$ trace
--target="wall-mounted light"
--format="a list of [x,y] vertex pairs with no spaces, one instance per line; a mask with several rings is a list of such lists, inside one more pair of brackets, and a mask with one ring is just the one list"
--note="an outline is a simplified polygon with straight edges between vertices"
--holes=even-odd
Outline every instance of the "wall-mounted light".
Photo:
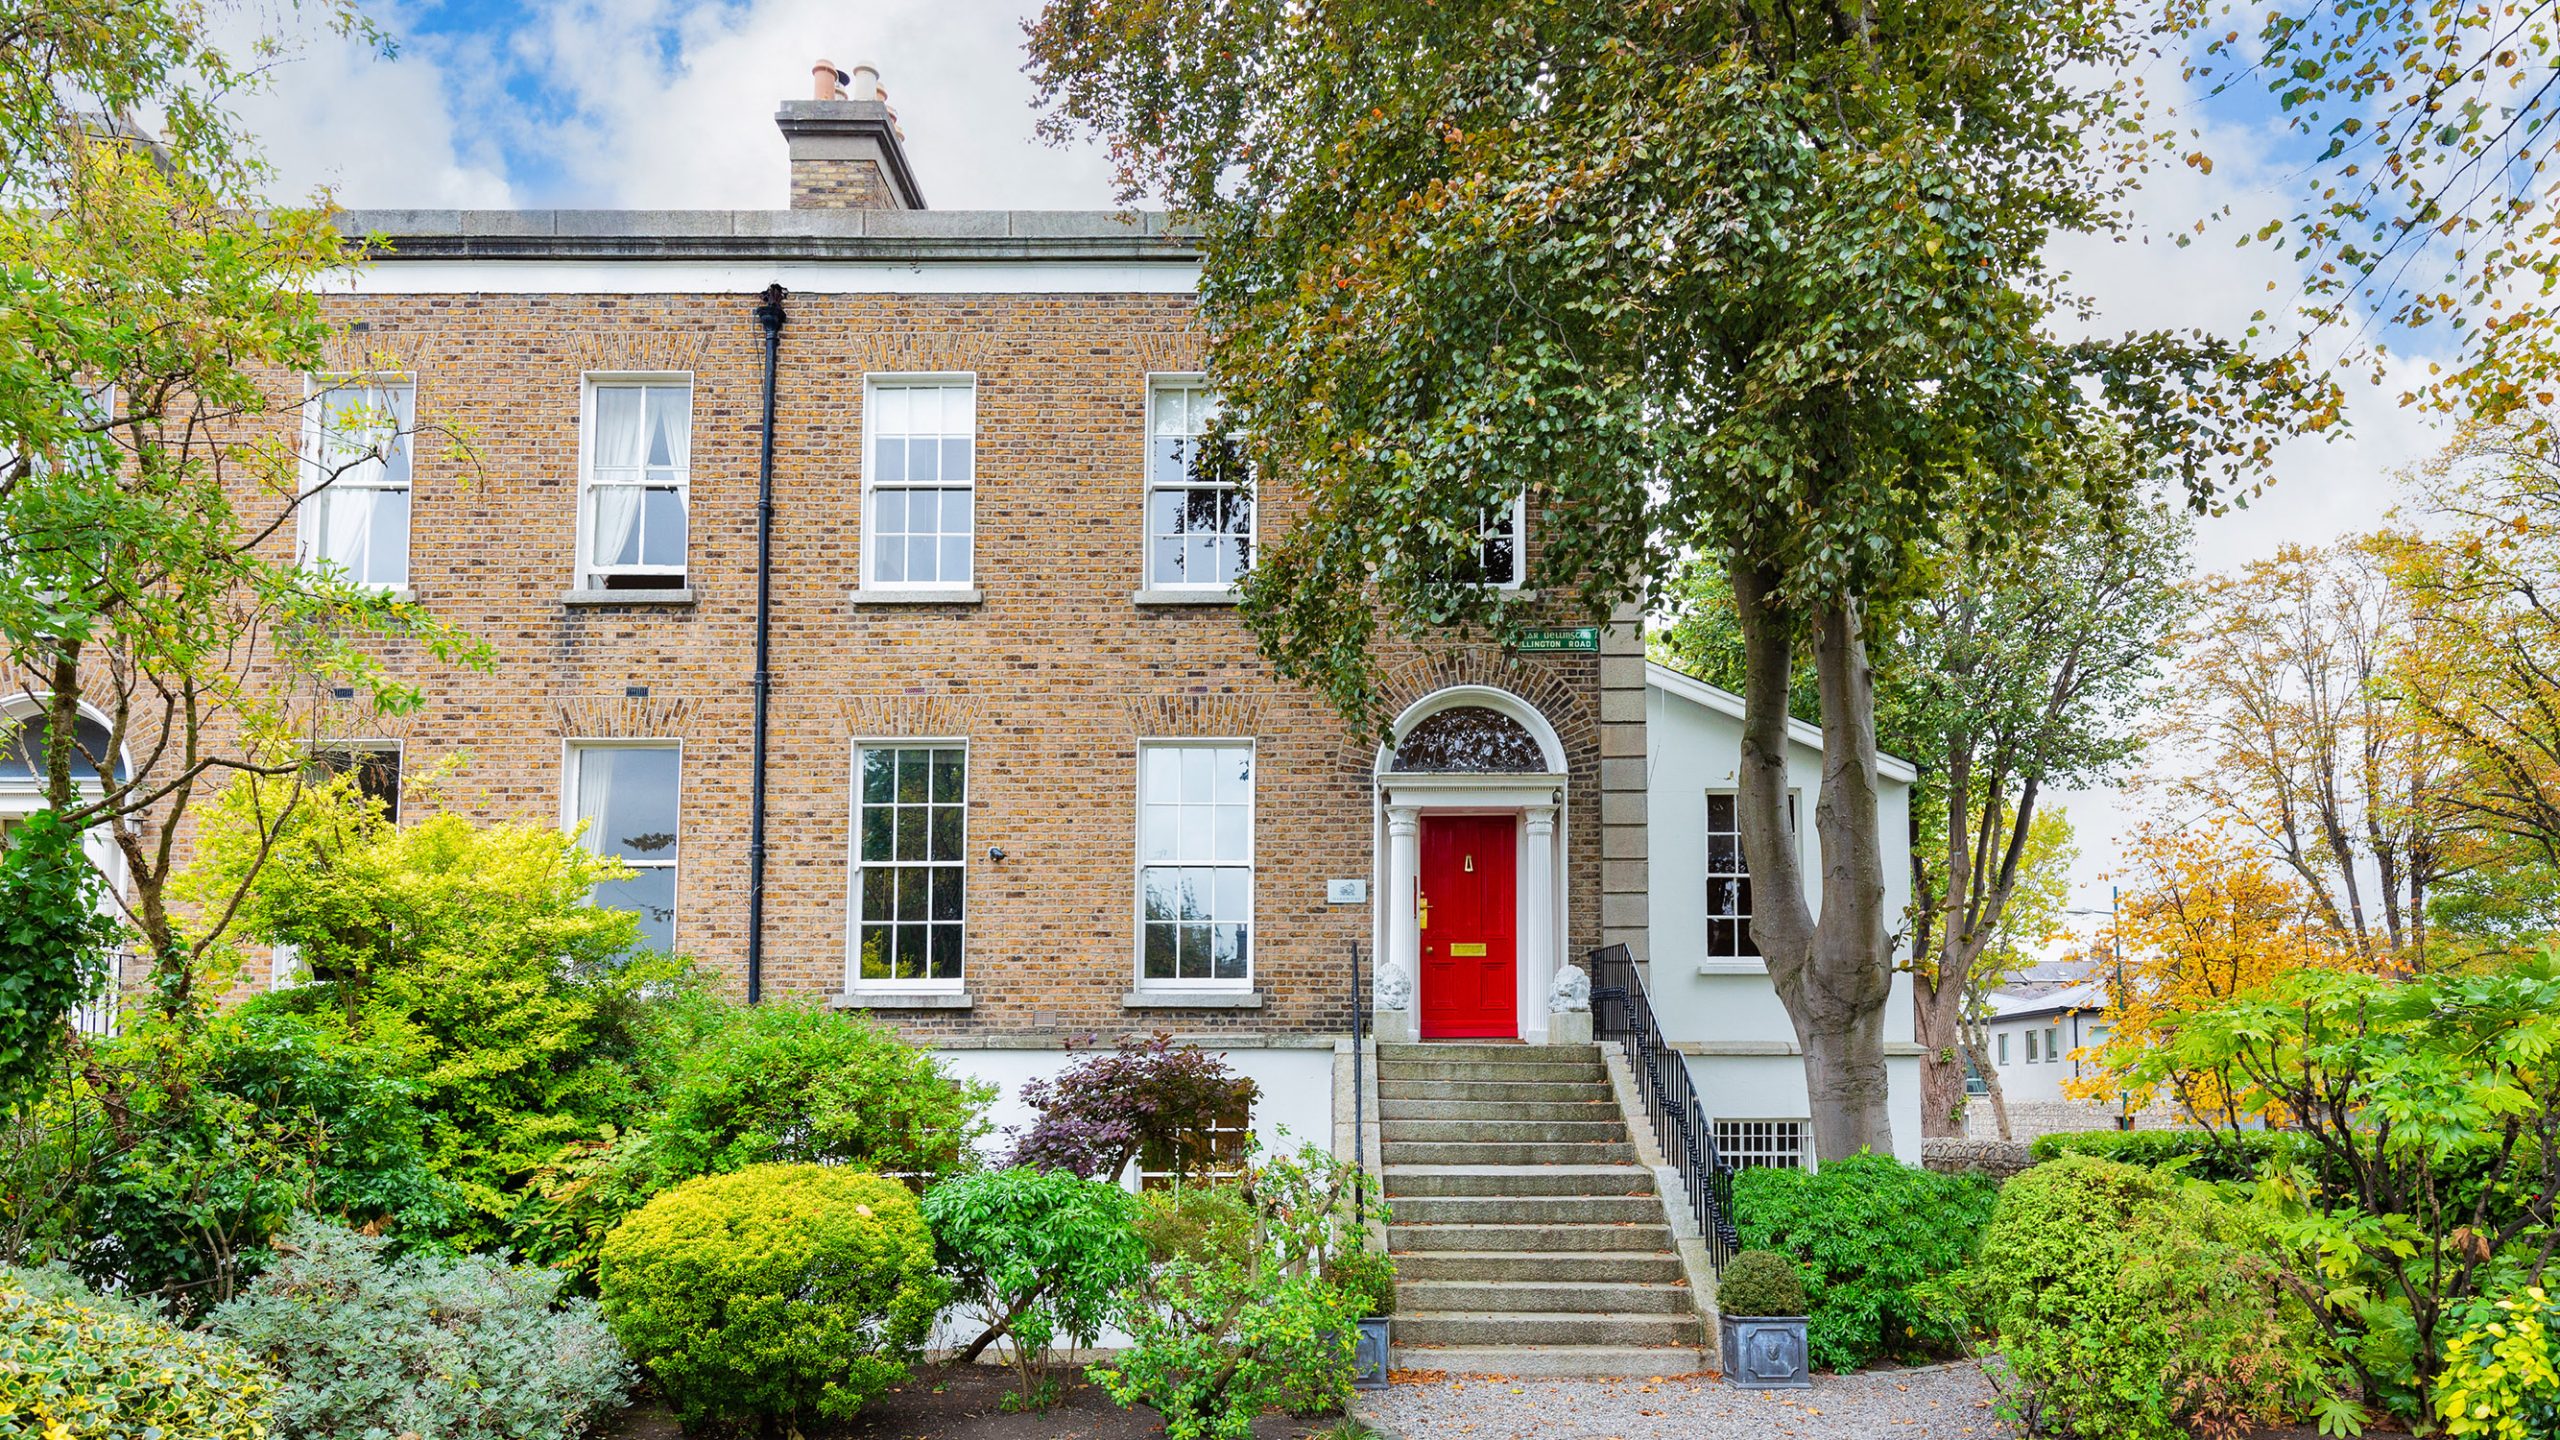
[[1006,857],[1006,851],[1000,846],[991,846],[988,852],[988,858],[992,861],[1003,861]]

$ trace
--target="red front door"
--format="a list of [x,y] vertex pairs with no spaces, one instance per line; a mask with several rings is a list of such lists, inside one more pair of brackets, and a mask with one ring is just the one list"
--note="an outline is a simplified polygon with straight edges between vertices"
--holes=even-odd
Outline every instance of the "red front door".
[[1515,820],[1509,816],[1425,816],[1420,821],[1420,1030],[1423,1038],[1512,1038],[1518,1035],[1516,973]]

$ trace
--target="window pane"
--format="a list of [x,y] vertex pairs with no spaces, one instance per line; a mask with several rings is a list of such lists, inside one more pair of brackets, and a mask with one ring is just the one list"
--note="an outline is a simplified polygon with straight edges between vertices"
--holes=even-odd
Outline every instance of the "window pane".
[[937,861],[958,861],[962,859],[963,831],[963,812],[960,806],[938,806],[932,808],[931,859]]
[[908,492],[904,490],[883,490],[875,493],[875,530],[883,536],[902,535],[908,530]]
[[922,803],[929,798],[930,752],[919,749],[898,750],[898,769],[897,800],[902,804]]
[[677,848],[679,752],[671,747],[587,747],[578,752],[579,817],[590,821],[586,843],[599,853],[638,859],[675,859]]
[[631,911],[640,917],[641,949],[672,951],[676,880],[674,867],[658,867],[638,871],[632,879],[599,882],[590,898],[599,907]]
[[1213,801],[1217,761],[1216,752],[1206,747],[1192,746],[1179,749],[1181,772],[1181,798],[1187,805]]
[[393,587],[405,587],[409,578],[410,492],[405,488],[376,490],[373,499],[369,553],[359,578],[369,583]]
[[938,578],[946,582],[966,582],[972,578],[970,543],[967,537],[945,537],[940,543]]
[[907,480],[930,482],[941,478],[940,447],[931,439],[919,439],[909,444],[907,452]]
[[1174,897],[1178,872],[1162,869],[1151,868],[1144,872],[1142,885],[1143,893],[1143,918],[1151,922],[1177,919]]
[[900,867],[897,871],[897,897],[895,919],[904,922],[918,922],[928,918],[929,909],[930,871],[920,867]]
[[941,443],[940,478],[946,482],[970,482],[973,478],[972,441],[965,437],[945,438]]
[[932,895],[931,916],[938,921],[959,921],[962,917],[962,871],[957,867],[937,867],[932,872]]
[[867,921],[885,921],[895,918],[895,872],[886,868],[872,868],[862,871],[862,918]]
[[859,963],[861,977],[867,980],[885,980],[890,978],[890,963],[894,945],[893,931],[888,925],[865,925],[861,931]]
[[681,493],[671,489],[653,489],[645,492],[642,532],[643,540],[640,563],[655,566],[681,567],[685,562],[686,534],[686,513]]
[[1213,913],[1218,919],[1241,922],[1250,914],[1251,871],[1243,867],[1221,869],[1216,875]]
[[1182,924],[1178,929],[1177,973],[1180,977],[1188,979],[1209,978],[1209,927],[1204,924]]
[[965,770],[964,751],[956,749],[932,751],[932,765],[931,798],[938,803],[955,803],[962,799]]
[[967,490],[944,491],[941,507],[942,528],[945,533],[967,535],[973,533],[974,492]]
[[882,582],[899,582],[906,578],[904,559],[905,545],[902,536],[881,533],[874,536],[872,553],[875,579]]
[[874,410],[871,422],[881,435],[902,435],[910,429],[911,391],[905,387],[883,386],[874,390],[872,398]]
[[939,528],[939,502],[942,491],[927,489],[913,489],[906,492],[906,528],[910,534],[931,534]]
[[927,810],[922,807],[901,807],[897,810],[895,859],[903,861],[920,861],[928,859]]
[[921,979],[927,976],[927,927],[920,925],[900,925],[897,930],[897,945],[894,976],[899,979]]
[[1224,980],[1242,980],[1247,976],[1247,943],[1245,926],[1222,924],[1211,928],[1213,978]]
[[867,803],[885,803],[893,798],[896,769],[896,751],[884,749],[870,749],[862,752],[862,798]]
[[1176,928],[1169,924],[1151,923],[1144,926],[1144,975],[1150,979],[1176,979]]
[[931,978],[939,980],[956,979],[961,976],[961,949],[962,927],[956,924],[936,924],[931,927]]
[[1218,805],[1214,811],[1214,849],[1209,857],[1221,862],[1241,863],[1250,860],[1250,811],[1243,805]]
[[1157,582],[1164,584],[1180,584],[1188,581],[1184,571],[1184,542],[1177,537],[1155,539],[1150,546],[1152,574]]

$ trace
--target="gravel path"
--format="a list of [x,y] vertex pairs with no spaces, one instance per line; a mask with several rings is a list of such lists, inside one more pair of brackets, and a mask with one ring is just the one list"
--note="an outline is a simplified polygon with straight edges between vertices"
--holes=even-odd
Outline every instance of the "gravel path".
[[2009,1432],[1992,1416],[1992,1390],[1974,1364],[1961,1364],[1816,1377],[1812,1390],[1746,1393],[1709,1379],[1618,1380],[1549,1380],[1460,1377],[1402,1383],[1362,1396],[1361,1414],[1403,1440],[1458,1436],[1482,1440],[1738,1440],[1789,1436],[1801,1440],[1953,1440],[1957,1437],[2003,1438]]

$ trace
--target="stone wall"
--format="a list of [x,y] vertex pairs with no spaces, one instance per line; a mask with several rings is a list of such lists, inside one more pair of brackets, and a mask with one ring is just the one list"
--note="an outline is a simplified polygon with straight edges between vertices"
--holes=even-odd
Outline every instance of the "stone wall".
[[1998,1179],[2005,1179],[2030,1167],[2034,1162],[2024,1142],[1989,1139],[1932,1138],[1924,1141],[1922,1162],[1927,1169],[1944,1173],[1982,1172]]
[[[2013,1101],[2007,1106],[2012,1137],[2022,1143],[2044,1134],[2112,1130],[2118,1128],[2119,1107],[2109,1102],[2059,1100],[2055,1101]],[[1967,1140],[1998,1140],[1998,1119],[1987,1097],[1971,1096],[1965,1111]],[[2134,1114],[2135,1129],[2145,1130],[2183,1128],[2184,1120],[2173,1110],[2157,1107]]]

